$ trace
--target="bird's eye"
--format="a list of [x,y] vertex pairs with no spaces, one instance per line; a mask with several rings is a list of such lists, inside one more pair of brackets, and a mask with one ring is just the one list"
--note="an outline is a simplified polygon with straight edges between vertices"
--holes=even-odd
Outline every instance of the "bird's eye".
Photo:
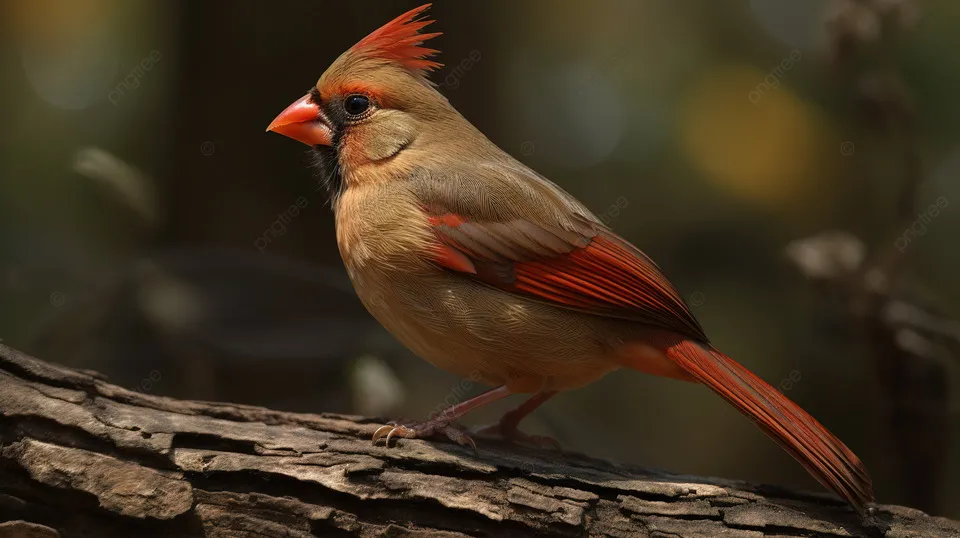
[[349,95],[344,101],[344,109],[350,116],[359,116],[368,110],[371,104],[369,98],[363,95]]

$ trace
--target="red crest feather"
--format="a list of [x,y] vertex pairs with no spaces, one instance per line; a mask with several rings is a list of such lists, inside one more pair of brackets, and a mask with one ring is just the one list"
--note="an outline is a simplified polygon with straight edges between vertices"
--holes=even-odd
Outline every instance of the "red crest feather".
[[440,51],[421,46],[425,41],[441,35],[441,32],[421,34],[422,29],[435,21],[431,20],[417,19],[433,4],[425,4],[401,15],[370,34],[353,46],[351,50],[374,57],[392,60],[413,71],[429,71],[442,67],[442,64],[428,59]]

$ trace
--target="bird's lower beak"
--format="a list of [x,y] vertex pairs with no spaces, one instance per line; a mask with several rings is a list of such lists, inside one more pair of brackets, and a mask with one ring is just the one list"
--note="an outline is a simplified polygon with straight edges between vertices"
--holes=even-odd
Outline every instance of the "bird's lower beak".
[[328,146],[332,144],[332,130],[327,117],[316,103],[311,98],[309,94],[292,104],[277,116],[266,130],[281,134],[303,143],[311,146],[322,145]]

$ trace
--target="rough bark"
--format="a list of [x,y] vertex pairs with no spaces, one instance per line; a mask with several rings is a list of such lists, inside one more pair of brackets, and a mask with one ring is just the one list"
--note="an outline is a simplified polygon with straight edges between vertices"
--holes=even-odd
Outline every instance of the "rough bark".
[[960,536],[960,523],[897,506],[878,506],[874,527],[865,527],[849,508],[833,497],[722,480],[677,475],[575,455],[484,443],[478,453],[449,443],[403,439],[396,448],[375,447],[368,441],[379,420],[328,414],[295,414],[242,405],[178,400],[135,392],[107,383],[99,374],[50,365],[0,345],[0,522],[0,537],[190,537],[506,536],[818,536]]

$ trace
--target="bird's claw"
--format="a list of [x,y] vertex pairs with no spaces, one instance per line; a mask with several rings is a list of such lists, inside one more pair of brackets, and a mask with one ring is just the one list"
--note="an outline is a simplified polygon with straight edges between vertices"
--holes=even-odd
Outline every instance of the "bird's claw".
[[374,433],[372,439],[374,446],[383,438],[385,447],[390,447],[391,440],[395,438],[405,438],[409,439],[424,438],[440,433],[462,446],[469,446],[476,452],[476,444],[471,437],[460,429],[448,423],[431,419],[425,422],[407,426],[395,422],[391,422],[377,429]]
[[477,446],[474,440],[470,436],[460,429],[452,426],[448,426],[443,429],[443,433],[451,440],[462,446],[470,446],[475,453],[477,450]]
[[416,438],[417,436],[416,431],[401,425],[391,424],[382,426],[375,431],[372,438],[373,444],[376,445],[380,439],[385,438],[385,446],[389,447],[391,439],[395,437],[412,438]]

